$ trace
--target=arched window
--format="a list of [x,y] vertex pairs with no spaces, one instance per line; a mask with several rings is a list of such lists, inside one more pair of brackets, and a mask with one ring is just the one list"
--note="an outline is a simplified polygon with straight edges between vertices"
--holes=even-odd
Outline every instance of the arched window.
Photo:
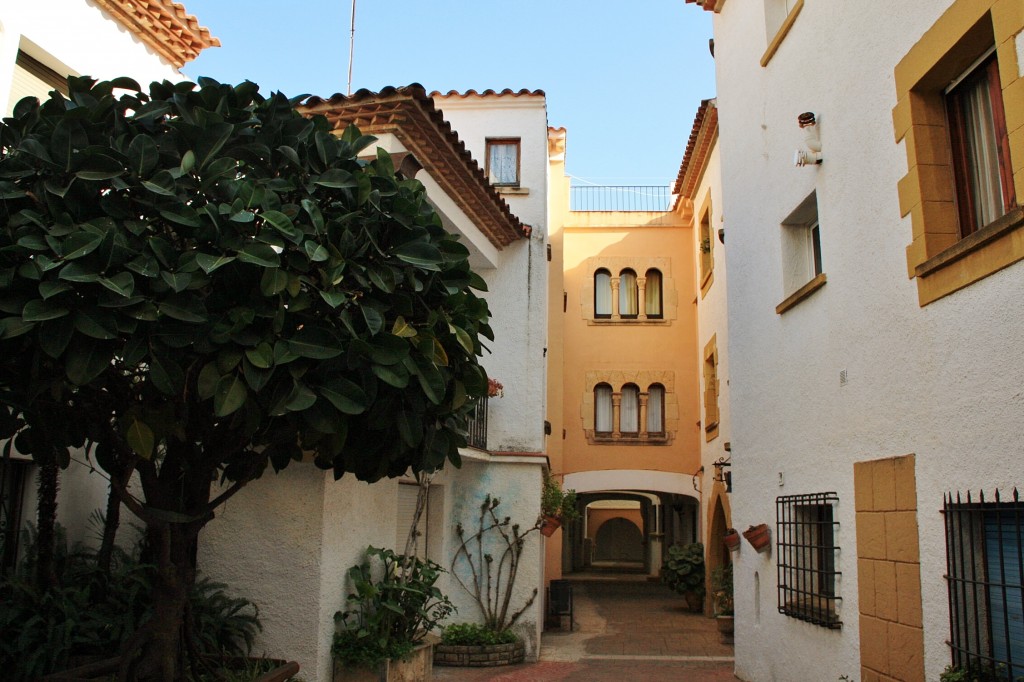
[[626,384],[622,389],[621,395],[620,414],[620,432],[624,434],[635,434],[639,432],[639,388],[634,384]]
[[646,281],[645,292],[645,312],[648,318],[662,318],[663,303],[662,294],[662,276],[659,270],[655,269],[649,269],[646,273],[645,277]]
[[609,271],[605,269],[599,269],[594,276],[594,312],[595,318],[610,318],[612,313],[612,302],[611,275]]
[[636,318],[638,315],[638,298],[637,277],[635,272],[629,268],[620,272],[619,295],[619,313],[621,318]]
[[602,383],[596,386],[594,390],[595,398],[595,418],[594,427],[595,433],[611,433],[613,429],[612,387],[608,384]]
[[651,434],[663,434],[665,430],[664,423],[664,406],[665,390],[663,386],[659,384],[652,384],[648,390],[647,413],[647,432]]

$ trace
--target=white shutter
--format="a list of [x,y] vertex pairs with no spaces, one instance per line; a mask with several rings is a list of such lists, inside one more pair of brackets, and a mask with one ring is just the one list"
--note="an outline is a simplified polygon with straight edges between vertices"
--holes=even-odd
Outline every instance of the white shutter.
[[[396,534],[395,551],[401,553],[405,551],[406,544],[415,513],[419,486],[414,484],[398,484],[398,508]],[[428,515],[426,507],[421,515],[417,527],[418,538],[415,553],[418,558],[426,560],[427,555],[427,546],[428,542],[427,531],[428,527],[427,520]]]
[[18,101],[29,96],[37,97],[41,101],[46,101],[49,97],[49,92],[56,89],[67,94],[67,85],[65,79],[59,74],[32,57],[19,50],[13,74],[10,96],[8,102],[8,114],[12,112]]

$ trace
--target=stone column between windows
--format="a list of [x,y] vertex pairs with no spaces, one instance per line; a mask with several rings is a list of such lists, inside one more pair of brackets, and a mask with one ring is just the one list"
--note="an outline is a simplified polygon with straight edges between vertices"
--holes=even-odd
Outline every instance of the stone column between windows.
[[639,393],[639,415],[638,434],[640,439],[644,440],[648,437],[647,426],[647,417],[648,393],[644,392],[645,393]]
[[[620,277],[610,277],[612,304],[612,319],[620,319],[620,306],[619,295]],[[618,431],[616,426],[616,431]]]
[[621,439],[620,421],[621,407],[621,393],[615,391],[612,395],[613,414],[612,419],[612,439]]
[[637,303],[638,319],[643,320],[647,320],[646,307],[646,296],[645,292],[646,284],[646,277],[639,277],[636,279],[638,290],[638,298]]

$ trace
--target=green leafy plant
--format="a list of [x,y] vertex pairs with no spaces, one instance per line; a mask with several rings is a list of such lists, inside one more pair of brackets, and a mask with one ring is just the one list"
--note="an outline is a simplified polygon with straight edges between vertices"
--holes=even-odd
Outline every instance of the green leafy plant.
[[447,645],[470,646],[496,645],[513,643],[519,640],[518,636],[510,630],[495,631],[482,624],[474,623],[451,624],[443,629],[442,642]]
[[714,600],[715,611],[716,615],[730,616],[734,615],[733,589],[733,567],[732,563],[728,563],[713,570],[711,578],[712,595]]
[[355,667],[374,667],[384,660],[403,658],[435,627],[456,610],[435,584],[445,570],[434,562],[398,555],[392,550],[367,547],[366,561],[348,570],[348,576],[352,589],[346,599],[349,609],[335,613],[336,632],[332,648],[333,655],[345,665]]
[[563,490],[558,481],[546,473],[544,478],[541,499],[541,515],[558,518],[561,522],[566,523],[578,519],[580,515],[577,507],[578,499],[574,489]]
[[[146,92],[129,79],[100,82],[84,77],[69,79],[69,97],[53,92],[47,102],[24,98],[0,127],[0,438],[41,463],[67,466],[72,448],[85,447],[128,509],[144,522],[156,565],[153,600],[161,603],[125,652],[122,674],[176,680],[183,676],[186,603],[196,577],[193,558],[201,530],[224,502],[271,466],[278,471],[309,453],[317,466],[367,481],[459,463],[469,413],[487,390],[480,336],[491,338],[487,304],[472,291],[486,286],[468,265],[468,249],[445,231],[420,182],[397,175],[389,154],[361,160],[373,140],[352,127],[339,136],[323,116],[304,117],[280,92],[264,98],[254,83],[153,83]],[[143,495],[127,490],[136,475]]]
[[[973,665],[965,667],[950,665],[940,674],[939,682],[1006,682],[1011,679],[1007,674],[1007,666],[1003,664],[995,664],[978,662]],[[1017,676],[1012,678],[1014,682],[1024,682],[1024,676]]]
[[705,594],[705,573],[704,550],[702,543],[692,543],[684,545],[673,545],[668,548],[667,555],[662,567],[662,579],[667,585],[680,594],[691,594],[702,599]]
[[461,522],[455,527],[460,542],[452,562],[452,573],[462,588],[468,592],[479,606],[486,628],[498,632],[510,629],[534,602],[539,591],[535,587],[530,596],[518,610],[512,611],[512,599],[522,554],[528,534],[540,529],[543,520],[539,519],[524,531],[519,524],[513,524],[510,517],[500,517],[497,511],[501,500],[487,495],[479,508],[476,532],[468,534]]

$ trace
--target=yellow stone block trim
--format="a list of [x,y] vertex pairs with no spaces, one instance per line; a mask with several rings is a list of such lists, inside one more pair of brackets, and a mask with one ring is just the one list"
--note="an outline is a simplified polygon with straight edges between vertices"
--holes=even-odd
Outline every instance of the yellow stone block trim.
[[804,4],[804,0],[799,0],[791,10],[768,45],[765,52],[760,60],[760,66],[766,67],[789,32],[803,8]]
[[1024,227],[1024,221],[1000,219],[961,241],[956,208],[949,139],[945,119],[944,88],[988,48],[995,45],[1010,146],[1010,164],[1017,201],[1024,197],[1024,84],[1017,58],[1015,36],[1024,30],[1024,5],[1018,0],[955,0],[894,68],[897,102],[892,112],[895,141],[903,141],[909,168],[897,187],[901,216],[910,216],[911,242],[906,251],[909,277],[916,278],[920,305],[927,305],[1024,258],[1024,237],[1017,233]]

